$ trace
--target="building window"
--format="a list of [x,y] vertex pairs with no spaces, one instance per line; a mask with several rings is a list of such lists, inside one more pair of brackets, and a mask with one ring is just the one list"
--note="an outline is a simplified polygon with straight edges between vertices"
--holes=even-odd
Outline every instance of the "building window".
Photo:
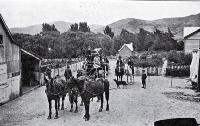
[[3,43],[3,35],[0,35],[0,45],[4,44]]

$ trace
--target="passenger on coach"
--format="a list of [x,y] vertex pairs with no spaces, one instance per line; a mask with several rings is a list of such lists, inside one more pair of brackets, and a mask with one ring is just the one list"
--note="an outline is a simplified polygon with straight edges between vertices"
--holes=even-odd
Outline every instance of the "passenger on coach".
[[65,71],[64,75],[67,82],[68,82],[71,77],[72,77],[72,73],[69,65],[68,65],[66,70]]
[[96,79],[99,75],[99,70],[101,63],[100,62],[100,58],[98,54],[95,54],[94,60],[94,64],[93,67],[95,70],[95,77]]

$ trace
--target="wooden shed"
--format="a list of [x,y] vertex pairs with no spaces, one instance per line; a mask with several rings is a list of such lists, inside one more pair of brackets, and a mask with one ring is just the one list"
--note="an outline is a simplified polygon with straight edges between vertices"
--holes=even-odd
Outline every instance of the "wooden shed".
[[134,43],[129,43],[131,44],[124,44],[118,51],[119,55],[124,59],[134,55],[133,44]]
[[[31,79],[31,77],[27,77],[23,71],[27,71],[29,73],[33,73],[38,81],[40,77],[39,75],[40,71],[40,64],[41,58],[38,57],[21,48],[13,39],[11,34],[3,18],[0,13],[0,104],[4,103],[17,97],[21,94],[23,93],[23,87],[29,84],[31,82],[26,82],[21,78],[25,77]],[[25,66],[29,66],[28,65],[32,67],[34,68],[25,69]],[[31,64],[29,64],[25,61],[31,61]]]
[[200,47],[200,27],[188,27],[184,28],[184,52],[187,53],[193,53],[191,52],[195,49],[199,49]]

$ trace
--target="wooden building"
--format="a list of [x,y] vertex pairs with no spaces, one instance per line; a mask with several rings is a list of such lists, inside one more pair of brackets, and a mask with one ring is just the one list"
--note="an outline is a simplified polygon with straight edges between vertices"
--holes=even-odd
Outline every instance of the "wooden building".
[[[31,86],[31,82],[32,80],[37,81],[39,82],[40,78],[40,66],[41,58],[32,54],[27,51],[23,49],[14,41],[8,28],[3,18],[0,13],[0,104],[4,103],[17,97],[21,94],[23,93],[23,87],[30,86]],[[28,77],[29,81],[26,81]],[[28,76],[32,74],[32,76]]]
[[199,49],[200,47],[200,27],[188,27],[184,28],[184,52],[187,53],[193,53],[191,52],[195,49]]
[[120,56],[124,59],[134,55],[133,44],[134,43],[129,43],[131,44],[125,44],[118,50],[119,56]]

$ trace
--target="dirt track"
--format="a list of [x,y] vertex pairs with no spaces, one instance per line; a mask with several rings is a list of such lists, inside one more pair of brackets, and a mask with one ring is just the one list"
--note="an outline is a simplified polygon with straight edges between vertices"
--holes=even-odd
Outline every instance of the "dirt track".
[[[185,117],[189,117],[196,118],[199,123],[200,121],[200,103],[184,100],[180,100],[170,97],[170,98],[165,95],[164,92],[170,93],[171,92],[185,92],[190,94],[194,93],[192,90],[183,88],[188,84],[185,79],[173,79],[173,88],[170,87],[171,78],[161,77],[151,77],[147,79],[147,89],[141,88],[140,77],[135,77],[135,85],[131,85],[126,89],[114,89],[110,91],[110,111],[105,111],[105,104],[103,112],[99,113],[98,110],[100,106],[100,103],[96,102],[96,98],[91,104],[90,109],[90,113],[91,117],[90,121],[85,122],[82,118],[84,114],[84,107],[79,106],[79,113],[70,113],[69,110],[70,105],[67,97],[65,104],[65,110],[59,110],[59,119],[55,119],[47,120],[48,112],[48,104],[45,93],[44,94],[45,87],[41,87],[31,92],[4,105],[0,106],[0,126],[11,126],[15,125],[24,126],[56,126],[54,125],[61,126],[67,125],[74,126],[95,126],[93,125],[102,126],[153,126],[153,122],[157,120],[169,118]],[[108,79],[110,80],[111,88],[116,88],[116,84],[111,80],[114,79],[114,72],[113,74],[116,61],[112,60],[110,62],[111,70]],[[182,88],[175,88],[177,87],[184,87]],[[54,109],[52,109],[54,114]]]

